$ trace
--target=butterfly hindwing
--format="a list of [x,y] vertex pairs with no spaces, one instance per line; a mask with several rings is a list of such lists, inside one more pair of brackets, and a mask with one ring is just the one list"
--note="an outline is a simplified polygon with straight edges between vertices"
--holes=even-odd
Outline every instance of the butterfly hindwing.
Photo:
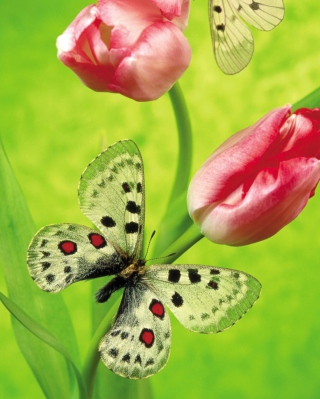
[[130,257],[140,256],[142,247],[145,205],[144,204],[144,178],[142,157],[138,148],[132,140],[122,140],[111,146],[92,161],[81,176],[79,187],[79,197],[80,207],[83,212],[100,230],[116,249],[125,253]]
[[27,262],[30,274],[38,286],[45,291],[52,292],[57,292],[65,288],[74,282],[102,275],[109,275],[115,273],[115,269],[121,262],[117,254],[102,235],[96,231],[87,227],[74,224],[66,224],[48,225],[39,231],[33,239],[28,249]]
[[243,316],[252,306],[259,296],[262,285],[252,276],[240,271],[201,265],[154,265],[147,268],[145,277],[149,282],[151,288],[186,328],[192,331],[204,333],[214,333],[222,331],[231,326]]
[[148,289],[147,286],[141,283],[137,283],[134,285],[130,285],[125,288],[120,307],[114,323],[111,329],[108,333],[102,340],[99,348],[101,357],[103,361],[113,372],[127,378],[136,379],[145,378],[154,374],[164,367],[167,362],[169,356],[171,343],[171,328],[169,316],[162,302],[155,293]]
[[215,57],[218,65],[223,72],[227,74],[235,74],[239,72],[248,65],[252,57],[254,49],[254,44],[253,37],[249,29],[243,20],[256,28],[262,30],[271,30],[280,23],[284,15],[284,8],[282,0],[261,0],[257,2],[253,0],[209,0],[209,16],[211,33]]

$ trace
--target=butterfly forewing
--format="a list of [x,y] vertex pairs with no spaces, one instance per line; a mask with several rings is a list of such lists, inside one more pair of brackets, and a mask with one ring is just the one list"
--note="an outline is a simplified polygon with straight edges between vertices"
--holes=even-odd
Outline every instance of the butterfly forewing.
[[252,276],[236,270],[225,269],[201,265],[153,265],[148,268],[145,277],[149,280],[150,287],[159,297],[185,327],[192,331],[204,333],[215,333],[223,330],[231,326],[243,316],[252,306],[259,296],[261,288],[260,283]]
[[44,227],[39,231],[30,244],[27,257],[27,262],[30,274],[38,286],[44,290],[50,292],[58,292],[74,282],[103,275],[113,274],[115,272],[114,268],[119,265],[120,260],[117,254],[102,235],[96,231],[87,227],[74,224],[58,224]]
[[114,372],[125,377],[135,379],[145,378],[156,373],[166,365],[169,356],[171,341],[171,331],[170,320],[166,310],[163,304],[156,294],[150,290],[142,283],[138,283],[125,288],[121,304],[116,319],[112,328],[102,340],[99,348],[101,357],[104,363]]
[[284,6],[282,0],[261,0],[257,1],[249,0],[229,0],[234,9],[239,12],[241,16],[247,23],[251,25],[257,29],[267,31],[271,30],[277,26],[282,20],[284,16]]
[[142,158],[138,148],[132,140],[123,140],[111,146],[92,161],[82,175],[79,185],[79,199],[81,210],[100,230],[116,249],[125,253],[132,258],[139,257],[141,253],[143,238],[144,214],[144,179]]
[[258,2],[251,0],[209,0],[209,16],[211,33],[215,57],[218,65],[223,72],[227,74],[234,74],[239,72],[248,65],[252,57],[254,49],[254,44],[251,32],[243,21],[261,30],[271,30],[283,20],[284,9],[282,0],[261,0]]

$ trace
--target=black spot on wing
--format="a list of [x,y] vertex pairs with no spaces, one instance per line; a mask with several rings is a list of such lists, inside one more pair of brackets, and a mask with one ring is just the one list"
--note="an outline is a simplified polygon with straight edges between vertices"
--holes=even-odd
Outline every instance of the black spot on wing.
[[51,265],[51,263],[47,262],[43,262],[41,263],[42,267],[42,272],[43,272],[48,269]]
[[140,206],[135,203],[137,202],[132,201],[128,201],[126,208],[130,213],[135,214],[140,214],[141,212],[141,208]]
[[139,227],[138,223],[134,222],[130,222],[125,224],[125,230],[127,234],[133,234],[138,232]]
[[174,306],[178,307],[182,306],[183,302],[183,298],[182,297],[179,293],[175,292],[172,296],[171,300],[174,305]]
[[48,242],[48,240],[47,239],[43,239],[41,243],[40,247],[44,247]]
[[47,282],[50,284],[55,280],[55,275],[53,274],[48,274],[46,277]]
[[123,182],[125,183],[122,183],[122,187],[125,193],[127,193],[131,192],[131,189],[128,183],[127,182]]
[[172,282],[173,283],[178,283],[180,279],[181,275],[181,274],[180,270],[174,269],[170,269],[168,273],[168,281]]
[[73,276],[74,275],[70,274],[65,278],[65,282],[68,284],[69,284],[73,277]]
[[49,257],[51,255],[50,252],[42,251],[41,251],[43,255],[42,257],[45,258],[45,257]]
[[259,10],[259,4],[254,1],[253,0],[251,4],[249,4],[249,6],[250,8],[255,11],[258,10]]
[[214,6],[213,9],[215,12],[220,13],[222,12],[222,8],[219,6]]
[[108,352],[109,356],[113,357],[111,358],[116,358],[118,355],[119,351],[115,348],[111,348]]
[[189,269],[188,272],[188,276],[191,283],[194,284],[192,283],[197,283],[201,281],[201,275],[198,274],[198,270],[196,269]]
[[70,266],[66,266],[64,269],[64,273],[70,273],[72,269],[71,268]]
[[220,271],[216,269],[211,269],[210,272],[210,274],[215,275],[220,274]]
[[124,332],[121,333],[121,339],[123,340],[127,338],[128,338],[129,334],[129,333],[124,331]]
[[218,24],[220,25],[216,25],[216,27],[218,31],[223,31],[221,32],[225,31],[225,25],[223,24]]
[[210,281],[207,285],[211,288],[215,290],[219,289],[218,288],[218,283],[214,281]]
[[141,356],[138,354],[135,359],[134,362],[135,363],[139,363],[141,366],[142,363]]
[[130,363],[130,354],[128,353],[126,353],[122,358],[121,360],[124,362],[129,363]]
[[137,192],[140,193],[142,192],[142,185],[139,181],[137,184]]
[[151,358],[147,360],[145,364],[146,367],[150,365],[154,365],[154,359]]
[[116,224],[114,220],[114,219],[109,216],[105,216],[101,218],[101,223],[106,227],[110,228],[116,226]]

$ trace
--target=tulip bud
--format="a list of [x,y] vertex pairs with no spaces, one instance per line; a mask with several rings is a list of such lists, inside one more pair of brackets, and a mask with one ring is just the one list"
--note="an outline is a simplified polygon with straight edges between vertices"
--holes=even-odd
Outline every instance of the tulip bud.
[[189,10],[189,0],[176,0],[172,1],[158,0],[99,0],[97,6],[91,5],[82,10],[76,18],[57,40],[58,58],[74,72],[75,72],[85,85],[96,91],[116,92],[139,101],[145,101],[157,99],[171,88],[184,72],[190,63],[191,55],[190,45],[181,30],[186,27]]
[[253,125],[233,135],[215,151],[193,177],[188,190],[188,210],[194,222],[199,225],[203,234],[210,240],[217,243],[237,246],[249,244],[269,238],[294,219],[303,209],[314,192],[320,178],[320,109],[300,109],[292,114],[290,104],[280,108],[274,109]]

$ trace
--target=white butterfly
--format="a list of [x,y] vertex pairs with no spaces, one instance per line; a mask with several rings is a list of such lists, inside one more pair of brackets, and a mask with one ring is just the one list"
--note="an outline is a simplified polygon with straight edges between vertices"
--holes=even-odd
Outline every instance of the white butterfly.
[[261,0],[257,1],[251,0],[209,0],[209,15],[211,34],[216,61],[221,70],[227,74],[236,74],[246,67],[250,61],[254,50],[254,41],[251,32],[243,20],[254,27],[260,30],[269,31],[278,25],[282,20],[284,16],[284,6],[282,0]]
[[192,331],[207,333],[215,333],[230,327],[245,314],[259,297],[261,285],[255,278],[243,272],[202,265],[158,265],[146,266],[141,254],[142,250],[145,207],[144,174],[141,154],[133,141],[125,140],[111,146],[92,161],[82,175],[79,185],[79,200],[82,211],[99,228],[100,232],[87,227],[74,224],[60,224],[46,226],[37,233],[29,246],[27,259],[30,275],[40,288],[49,292],[57,292],[77,281],[111,275],[117,275],[96,293],[97,302],[105,302],[117,289],[124,288],[122,300],[112,328],[102,339],[99,350],[103,362],[114,372],[122,376],[135,379],[148,377],[159,371],[167,363],[171,344],[171,325],[165,304],[186,328]]

